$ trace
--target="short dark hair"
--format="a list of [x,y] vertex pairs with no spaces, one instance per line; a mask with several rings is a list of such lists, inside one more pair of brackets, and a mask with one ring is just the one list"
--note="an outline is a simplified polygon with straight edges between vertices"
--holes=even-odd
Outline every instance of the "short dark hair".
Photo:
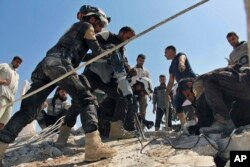
[[172,51],[176,52],[176,48],[172,45],[169,46],[165,48],[168,50],[174,50]]
[[126,26],[122,27],[119,31],[119,33],[125,32],[123,33],[130,32],[131,32],[135,34],[135,32],[132,28],[128,26]]
[[163,77],[167,77],[163,74],[162,73],[159,77],[159,78]]
[[146,59],[146,56],[144,54],[140,54],[137,56],[137,60],[139,58]]
[[19,59],[22,64],[22,60],[23,61],[21,57],[17,56],[16,56],[11,60],[13,61],[18,59],[18,61]]
[[226,37],[227,37],[227,38],[231,36],[235,36],[238,37],[238,35],[234,32],[229,32]]

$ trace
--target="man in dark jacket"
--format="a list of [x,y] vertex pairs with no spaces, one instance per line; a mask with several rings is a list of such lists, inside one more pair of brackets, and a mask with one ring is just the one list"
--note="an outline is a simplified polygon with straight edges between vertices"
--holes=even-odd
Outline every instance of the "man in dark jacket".
[[[115,108],[111,125],[110,133],[109,134],[109,138],[114,139],[125,139],[135,137],[132,133],[127,132],[123,127],[123,124],[125,117],[127,105],[126,99],[123,97],[122,93],[118,91],[118,86],[116,78],[114,76],[114,71],[112,67],[109,63],[107,58],[103,58],[94,62],[85,68],[83,74],[79,76],[81,81],[85,84],[85,80],[88,80],[91,92],[93,92],[97,89],[99,89],[106,93],[108,97],[114,99],[115,103],[111,104],[116,106]],[[114,34],[110,32],[102,32],[97,34],[96,37],[98,41],[102,47],[108,49],[108,47],[112,47],[119,44],[128,39],[134,36],[136,34],[132,28],[125,26],[127,27],[122,27],[119,31],[118,35]],[[60,134],[57,142],[62,144],[67,142],[70,130],[76,123],[76,119],[79,114],[77,110],[73,110],[68,112],[65,120],[66,124],[63,128],[65,133]],[[125,67],[128,73],[131,71],[130,66],[125,61]],[[124,60],[126,60],[124,53],[123,47],[119,49],[120,54],[124,57]],[[91,54],[87,56],[92,57]]]
[[[77,104],[81,117],[82,126],[86,134],[85,141],[85,161],[96,161],[105,158],[112,157],[117,154],[115,150],[103,144],[101,141],[98,130],[98,123],[95,105],[94,106],[95,99],[89,90],[79,79],[76,73],[74,73],[63,79],[55,84],[32,96],[22,101],[21,107],[19,111],[15,113],[4,129],[0,131],[0,159],[2,160],[4,153],[8,146],[8,144],[14,141],[20,131],[28,124],[34,120],[40,107],[50,93],[54,90],[57,85],[66,90],[72,98],[73,103]],[[95,34],[101,31],[108,23],[108,19],[104,12],[95,7],[87,6],[83,6],[86,12],[78,15],[80,21],[74,24],[71,27],[47,53],[45,58],[38,64],[31,77],[33,82],[30,89],[27,93],[32,92],[54,80],[70,71],[75,67],[79,66],[79,65],[90,48],[93,56],[99,55],[103,51],[96,39]]]
[[153,111],[154,115],[156,113],[155,127],[155,131],[157,131],[160,129],[160,125],[162,120],[162,118],[164,114],[169,114],[164,116],[169,119],[167,119],[168,123],[167,127],[171,127],[171,112],[169,112],[170,102],[165,100],[166,94],[166,76],[164,75],[160,75],[159,77],[160,85],[156,87],[155,88],[153,94]]
[[181,80],[179,83],[179,88],[183,95],[192,102],[192,104],[196,107],[198,119],[198,125],[201,133],[222,133],[228,134],[237,126],[242,126],[246,125],[250,123],[249,119],[250,115],[248,110],[249,106],[250,94],[249,96],[250,91],[249,87],[250,83],[250,75],[249,71],[242,71],[235,66],[233,67],[229,67],[212,71],[199,77],[195,80],[191,79]]

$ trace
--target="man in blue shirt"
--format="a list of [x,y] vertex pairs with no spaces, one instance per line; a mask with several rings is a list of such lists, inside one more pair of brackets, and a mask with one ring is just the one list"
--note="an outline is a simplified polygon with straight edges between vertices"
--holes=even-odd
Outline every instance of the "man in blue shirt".
[[[189,62],[186,55],[184,53],[180,53],[176,54],[176,49],[174,46],[170,45],[171,46],[166,47],[165,52],[165,56],[167,59],[168,60],[172,60],[169,70],[169,81],[166,90],[166,99],[168,99],[168,95],[169,95],[173,87],[175,81],[178,83],[181,79],[186,78],[195,78],[196,76],[193,71]],[[186,99],[177,89],[175,98],[174,99],[174,106],[176,110],[176,112],[180,120],[182,127],[184,127],[184,125],[186,122],[186,120],[185,115],[183,111],[182,106],[183,103]]]

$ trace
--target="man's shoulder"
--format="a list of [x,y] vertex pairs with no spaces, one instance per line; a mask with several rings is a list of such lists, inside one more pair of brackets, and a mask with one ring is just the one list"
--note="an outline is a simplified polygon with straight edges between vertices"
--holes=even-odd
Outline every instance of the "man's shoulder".
[[1,69],[6,70],[10,70],[11,69],[10,64],[6,63],[1,63],[0,66]]
[[178,52],[180,53],[177,53],[176,57],[179,57],[183,55],[186,56],[186,54],[182,52]]
[[75,22],[72,26],[76,26],[80,25],[85,26],[91,26],[93,25],[85,21],[77,21],[79,22]]
[[160,85],[154,88],[159,89],[166,89],[168,87],[166,86],[162,86]]
[[109,31],[102,31],[104,32],[100,32],[95,35],[98,37],[100,37],[104,39],[105,40],[107,40],[110,36],[114,35]]
[[90,30],[94,31],[93,25],[87,22],[83,21],[77,21],[79,22],[75,22],[71,27],[69,30],[69,31],[73,31],[71,30],[76,31],[74,30],[79,31],[80,31],[84,33],[88,30]]
[[7,63],[0,63],[0,66],[4,67],[8,67],[10,65]]

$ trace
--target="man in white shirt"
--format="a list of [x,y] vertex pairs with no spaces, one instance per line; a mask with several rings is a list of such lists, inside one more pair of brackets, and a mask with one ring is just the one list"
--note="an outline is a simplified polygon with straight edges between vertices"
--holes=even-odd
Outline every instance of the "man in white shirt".
[[237,63],[245,67],[247,67],[249,66],[248,53],[248,42],[244,41],[239,41],[239,39],[238,35],[234,32],[229,32],[227,35],[227,39],[229,43],[233,48],[233,51],[230,53],[229,58],[229,65],[233,65]]
[[138,95],[139,107],[140,114],[141,118],[145,119],[146,114],[147,102],[147,95],[143,87],[142,89],[142,84],[141,84],[138,82],[137,81],[138,79],[144,77],[149,78],[149,72],[143,67],[146,57],[145,55],[141,54],[139,54],[136,59],[137,63],[135,67],[134,68],[136,69],[137,73],[137,75],[133,77],[132,76],[132,80],[131,84],[134,92],[134,94]]
[[0,128],[1,130],[4,126],[9,120],[11,116],[12,110],[12,105],[6,105],[14,101],[15,95],[18,87],[19,75],[17,72],[17,68],[19,67],[22,62],[22,60],[19,56],[15,56],[10,64],[5,63],[1,63],[0,66]]

